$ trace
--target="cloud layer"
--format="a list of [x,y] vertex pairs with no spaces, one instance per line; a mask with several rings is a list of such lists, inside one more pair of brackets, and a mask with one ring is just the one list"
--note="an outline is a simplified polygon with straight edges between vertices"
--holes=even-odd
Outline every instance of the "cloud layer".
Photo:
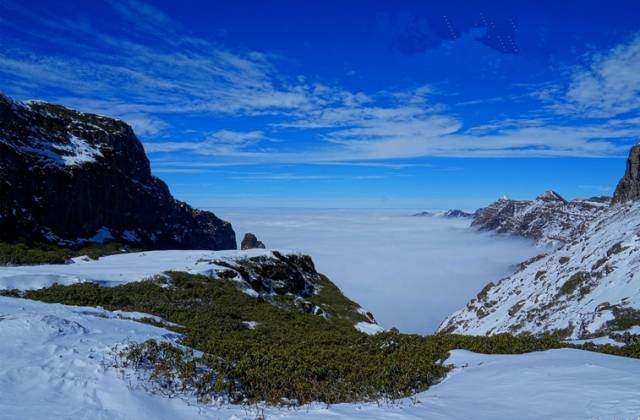
[[495,281],[508,273],[510,266],[535,254],[537,250],[528,241],[495,237],[474,232],[468,228],[469,220],[451,220],[436,218],[407,216],[412,211],[264,209],[244,210],[215,209],[218,215],[232,222],[239,238],[246,232],[255,233],[268,247],[298,250],[310,254],[316,263],[318,270],[326,274],[349,296],[373,312],[384,327],[395,326],[406,332],[431,333],[445,316],[463,306],[489,281]]

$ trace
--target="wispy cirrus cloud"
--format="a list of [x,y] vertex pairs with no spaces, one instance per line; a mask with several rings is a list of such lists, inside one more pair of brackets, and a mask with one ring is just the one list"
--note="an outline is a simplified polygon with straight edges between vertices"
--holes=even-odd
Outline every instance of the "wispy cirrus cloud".
[[570,83],[566,91],[566,103],[559,107],[560,111],[579,113],[593,117],[602,118],[614,117],[629,112],[636,112],[640,110],[640,34],[636,34],[629,42],[621,44],[606,52],[593,54],[588,65],[577,69],[572,73]]
[[145,142],[144,144],[145,150],[150,153],[186,151],[194,152],[201,155],[235,155],[241,152],[251,145],[265,139],[264,134],[260,131],[255,131],[243,132],[227,130],[222,130],[209,134],[204,140],[198,141],[179,141]]
[[[122,1],[112,0],[106,5],[125,21],[133,33],[109,33],[102,30],[92,22],[78,23],[60,18],[50,10],[31,11],[11,2],[6,4],[14,6],[6,9],[32,24],[13,25],[10,20],[0,22],[7,29],[0,52],[0,75],[16,86],[22,84],[23,88],[16,91],[41,91],[54,92],[54,99],[73,105],[81,105],[92,110],[126,118],[133,114],[219,113],[251,115],[307,107],[312,100],[307,86],[287,82],[276,70],[268,57],[262,53],[253,51],[232,52],[213,42],[193,36],[158,9],[138,1]],[[34,44],[41,42],[72,47],[73,54],[46,54]],[[154,37],[153,43],[147,41],[148,37]]]
[[568,76],[555,81],[545,83],[533,89],[531,96],[539,100],[551,110],[560,115],[584,119],[608,119],[625,115],[625,119],[636,117],[640,111],[640,33],[636,33],[625,42],[604,51],[595,51],[585,56],[582,64],[572,66],[567,70]]
[[[53,9],[30,10],[11,0],[0,3],[0,10],[17,18],[0,20],[3,42],[0,46],[0,79],[8,93],[31,99],[40,95],[73,107],[118,117],[130,122],[145,139],[145,148],[163,171],[196,171],[206,167],[239,164],[285,163],[367,165],[391,165],[388,161],[430,156],[457,157],[619,156],[625,153],[628,143],[640,136],[640,35],[607,51],[589,56],[582,67],[574,67],[567,77],[544,85],[529,96],[541,109],[515,118],[505,118],[469,125],[464,116],[469,107],[505,99],[493,97],[483,101],[459,101],[461,107],[444,105],[437,100],[442,93],[428,85],[367,92],[351,90],[336,83],[323,83],[314,75],[297,75],[283,67],[282,60],[268,52],[232,49],[194,34],[157,8],[138,0],[105,0],[103,8],[123,25],[107,30],[98,22],[73,17],[73,9],[65,19]],[[191,116],[244,118],[247,129],[221,127],[217,130],[188,134],[172,126],[171,118]],[[184,157],[182,167],[167,167],[161,157],[177,153]],[[266,147],[277,142],[279,147]]]

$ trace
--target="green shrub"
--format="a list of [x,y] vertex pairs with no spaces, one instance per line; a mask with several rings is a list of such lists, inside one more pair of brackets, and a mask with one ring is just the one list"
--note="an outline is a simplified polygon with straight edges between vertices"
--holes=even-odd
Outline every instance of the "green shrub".
[[560,290],[560,294],[565,295],[569,295],[573,293],[577,288],[587,282],[590,278],[590,273],[581,271],[574,274],[561,286]]
[[640,325],[640,310],[636,310],[632,308],[621,308],[617,306],[613,306],[611,309],[614,319],[607,322],[606,326],[609,331],[616,330],[618,331],[630,329],[634,326]]
[[[180,344],[205,352],[197,362],[207,366],[211,373],[210,382],[195,377],[190,383],[201,393],[215,381],[217,392],[223,392],[233,401],[243,402],[266,401],[277,404],[294,404],[318,401],[329,403],[404,397],[423,390],[441,379],[450,368],[441,363],[451,349],[460,348],[486,353],[517,353],[562,347],[562,342],[551,338],[517,337],[507,335],[476,337],[449,335],[421,336],[389,332],[368,336],[356,330],[352,325],[359,320],[344,316],[334,316],[329,319],[286,308],[286,304],[293,305],[294,296],[278,297],[285,305],[275,306],[264,299],[247,295],[238,290],[233,281],[215,280],[202,276],[171,271],[168,286],[152,280],[125,284],[111,288],[85,283],[68,286],[55,285],[47,289],[25,292],[24,297],[43,301],[149,313],[178,324],[173,330],[183,334]],[[133,359],[145,352],[143,359],[149,359],[152,353],[158,356],[148,369],[158,370],[156,377],[165,378],[169,371],[179,376],[181,384],[186,380],[179,375],[195,362],[188,356],[183,363],[175,360],[179,352],[169,351],[156,343],[140,343],[134,350]],[[324,278],[320,293],[312,298],[315,304],[330,306],[339,313],[352,313],[356,304],[345,298],[329,280]],[[258,321],[256,329],[249,329],[243,321]]]
[[21,242],[19,243],[10,243],[0,242],[0,265],[18,265],[41,264],[62,264],[74,257],[86,255],[93,259],[96,259],[102,256],[134,251],[134,250],[122,244],[114,242],[103,244],[92,244],[71,248],[50,244],[41,243],[29,244]]

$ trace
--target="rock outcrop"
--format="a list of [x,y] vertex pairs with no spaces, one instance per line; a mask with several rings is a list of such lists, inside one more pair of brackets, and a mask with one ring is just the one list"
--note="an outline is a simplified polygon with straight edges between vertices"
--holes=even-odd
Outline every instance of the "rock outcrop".
[[443,216],[443,217],[450,218],[469,218],[474,216],[474,214],[462,211],[463,210],[456,209],[452,209],[447,211],[446,211]]
[[554,191],[547,191],[533,200],[514,200],[506,198],[502,198],[486,207],[478,210],[475,214],[472,226],[482,231],[492,231],[503,234],[512,234],[530,238],[541,244],[561,244],[571,241],[583,232],[587,223],[593,219],[608,207],[609,199],[605,197],[596,197],[588,199],[578,199],[567,201]]
[[257,238],[254,234],[250,233],[246,233],[241,242],[241,250],[254,249],[260,248],[264,249],[265,247],[264,243],[257,239]]
[[[269,254],[245,258],[221,259],[210,261],[216,265],[224,267],[236,273],[230,278],[236,278],[245,282],[256,292],[262,294],[275,294],[279,295],[292,294],[301,297],[309,297],[315,292],[320,280],[320,276],[317,272],[311,258],[305,255],[291,254],[283,254],[277,251],[273,251]],[[227,274],[217,275],[223,277]]]
[[213,213],[194,209],[185,203],[174,199],[165,183],[151,175],[150,165],[143,148],[130,126],[119,120],[71,110],[61,106],[42,102],[20,103],[0,94],[0,241],[43,241],[67,245],[114,240],[149,248],[206,249],[236,249],[235,235],[230,224],[216,217]]
[[619,182],[615,191],[612,202],[613,204],[634,201],[640,199],[640,143],[631,148],[626,165],[626,170],[624,175]]

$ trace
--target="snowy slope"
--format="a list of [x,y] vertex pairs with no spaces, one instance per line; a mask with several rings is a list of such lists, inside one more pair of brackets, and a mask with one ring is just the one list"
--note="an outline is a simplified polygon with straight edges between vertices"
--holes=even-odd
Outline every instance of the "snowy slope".
[[607,209],[585,227],[585,232],[574,241],[546,255],[542,255],[522,264],[517,272],[494,285],[490,284],[462,309],[449,316],[440,327],[441,331],[480,335],[504,332],[540,334],[550,332],[560,332],[572,339],[604,336],[617,329],[617,320],[634,318],[640,324],[640,202],[618,206]]
[[154,251],[120,254],[103,257],[97,260],[92,260],[86,257],[74,258],[72,264],[53,264],[11,267],[7,266],[0,266],[0,289],[31,290],[50,286],[55,283],[67,285],[87,281],[98,283],[102,285],[113,286],[123,283],[148,279],[169,270],[187,272],[193,274],[213,275],[216,270],[224,270],[228,268],[219,265],[212,261],[232,261],[243,258],[272,255],[271,250],[256,249],[243,251],[230,250],[226,251],[208,251],[204,250],[184,251]]
[[115,371],[106,369],[101,366],[105,356],[114,345],[131,341],[143,341],[151,338],[173,340],[176,335],[165,330],[133,321],[119,318],[112,313],[92,308],[74,307],[36,302],[12,298],[0,297],[0,383],[0,419],[89,418],[93,419],[158,418],[169,418],[169,412],[185,416],[197,411],[174,401],[155,398],[141,391],[131,391]]
[[0,296],[0,419],[188,419],[211,418],[255,419],[260,412],[268,418],[312,418],[415,419],[422,418],[447,419],[490,418],[494,419],[533,418],[631,418],[640,411],[640,361],[577,350],[556,350],[520,355],[480,355],[464,351],[454,351],[448,362],[459,366],[443,382],[416,396],[393,404],[341,404],[327,407],[323,404],[313,404],[292,410],[269,407],[256,411],[255,407],[224,405],[198,406],[187,400],[148,394],[126,371],[124,375],[102,365],[110,349],[117,344],[148,339],[173,340],[177,337],[166,330],[120,318],[127,313],[116,314],[99,309],[50,304]]

